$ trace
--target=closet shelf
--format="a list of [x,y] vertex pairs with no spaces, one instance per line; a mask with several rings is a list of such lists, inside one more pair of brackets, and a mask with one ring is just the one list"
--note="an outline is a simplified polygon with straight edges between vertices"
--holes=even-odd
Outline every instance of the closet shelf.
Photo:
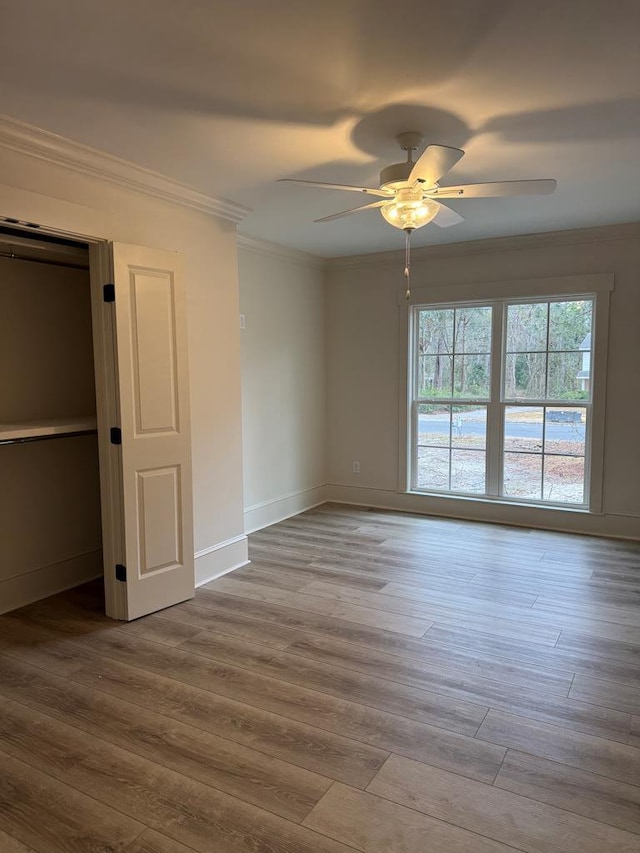
[[0,443],[58,437],[95,432],[97,428],[96,416],[79,416],[81,417],[47,419],[8,423],[0,423]]

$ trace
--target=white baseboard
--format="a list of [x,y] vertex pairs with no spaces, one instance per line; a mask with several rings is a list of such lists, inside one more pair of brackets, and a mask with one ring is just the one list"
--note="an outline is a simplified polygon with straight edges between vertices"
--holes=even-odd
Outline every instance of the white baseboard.
[[0,582],[0,613],[8,612],[95,579],[103,575],[102,550],[100,549],[31,571]]
[[504,524],[539,529],[627,539],[640,539],[639,519],[635,517],[592,513],[561,508],[557,509],[495,502],[479,499],[462,499],[404,493],[386,490],[330,483],[327,487],[327,500],[331,502],[466,520]]
[[312,508],[326,502],[327,498],[327,487],[324,485],[298,491],[282,497],[262,502],[244,509],[244,516],[245,532],[250,533],[271,525]]
[[237,536],[195,553],[195,586],[199,587],[248,563],[248,544],[246,534]]

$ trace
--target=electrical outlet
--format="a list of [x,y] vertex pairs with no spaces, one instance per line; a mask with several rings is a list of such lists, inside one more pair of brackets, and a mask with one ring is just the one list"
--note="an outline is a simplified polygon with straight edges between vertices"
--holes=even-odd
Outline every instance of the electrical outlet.
[[240,314],[240,329],[245,329],[246,327],[246,319],[244,314]]
[[352,464],[352,471],[355,475],[360,473],[360,463],[358,460],[354,460]]

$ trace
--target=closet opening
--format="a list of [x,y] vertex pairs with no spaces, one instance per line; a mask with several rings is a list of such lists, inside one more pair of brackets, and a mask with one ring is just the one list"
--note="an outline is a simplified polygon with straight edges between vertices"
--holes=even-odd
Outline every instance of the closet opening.
[[96,393],[88,243],[65,236],[46,233],[36,226],[5,219],[0,222],[0,480],[0,612],[6,612],[103,575],[100,478],[96,412]]
[[174,250],[136,246],[50,228],[4,216],[0,216],[0,483],[0,612],[6,612],[93,580],[97,582],[86,606],[96,609],[98,596],[108,618],[130,621],[195,596],[189,385],[185,290],[182,257]]

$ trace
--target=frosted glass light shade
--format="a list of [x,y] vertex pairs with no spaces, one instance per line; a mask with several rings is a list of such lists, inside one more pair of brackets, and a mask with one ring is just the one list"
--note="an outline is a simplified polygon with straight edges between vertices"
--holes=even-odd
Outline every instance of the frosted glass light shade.
[[399,199],[384,205],[380,209],[383,217],[389,224],[400,229],[410,229],[414,230],[427,224],[434,219],[438,211],[438,205],[429,199],[413,199],[405,200]]

